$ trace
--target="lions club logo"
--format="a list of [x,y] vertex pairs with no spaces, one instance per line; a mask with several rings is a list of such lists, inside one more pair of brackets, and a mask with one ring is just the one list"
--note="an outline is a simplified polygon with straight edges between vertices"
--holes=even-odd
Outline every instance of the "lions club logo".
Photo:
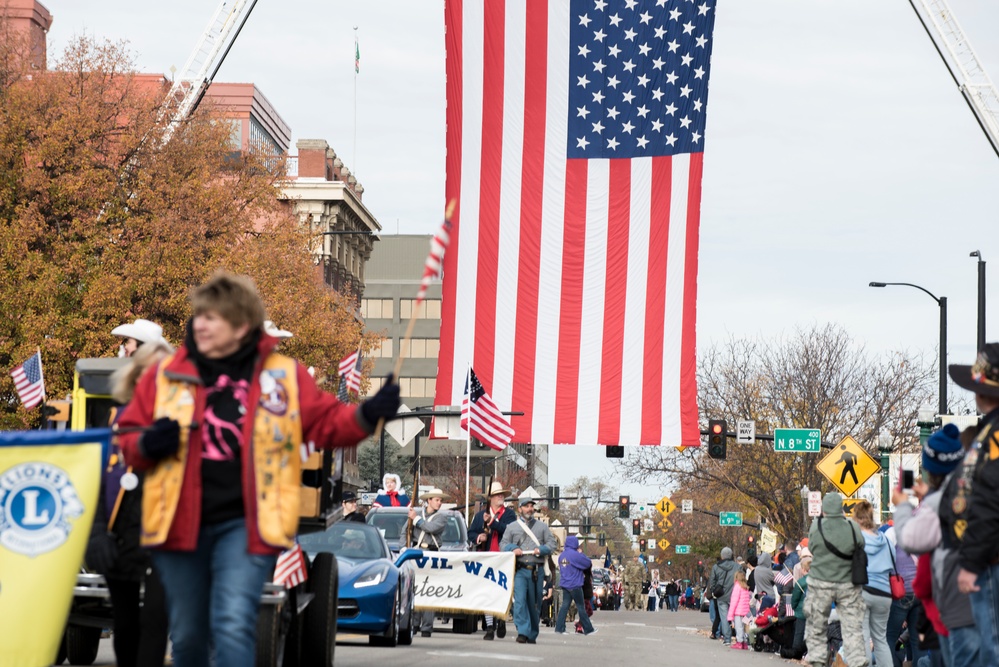
[[54,550],[65,542],[72,528],[70,521],[83,515],[84,508],[68,475],[62,468],[43,462],[28,462],[10,468],[0,475],[0,544],[12,551],[32,557]]

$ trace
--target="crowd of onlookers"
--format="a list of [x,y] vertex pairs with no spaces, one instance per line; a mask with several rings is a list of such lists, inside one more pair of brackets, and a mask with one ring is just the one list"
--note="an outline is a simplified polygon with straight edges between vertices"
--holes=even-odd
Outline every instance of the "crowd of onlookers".
[[822,514],[813,521],[807,537],[745,561],[726,547],[711,572],[707,590],[711,600],[712,636],[735,649],[768,650],[812,665],[948,667],[996,667],[999,663],[999,426],[999,343],[984,347],[973,366],[950,366],[950,377],[959,385],[975,393],[980,423],[963,431],[949,423],[928,437],[922,447],[920,474],[908,490],[900,483],[891,497],[895,512],[878,525],[872,504],[865,500],[852,504],[851,516],[845,516],[842,495],[828,492],[822,500]]

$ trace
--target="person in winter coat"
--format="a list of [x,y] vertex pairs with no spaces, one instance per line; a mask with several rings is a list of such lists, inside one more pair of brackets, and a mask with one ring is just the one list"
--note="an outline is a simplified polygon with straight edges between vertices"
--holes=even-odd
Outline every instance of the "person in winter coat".
[[748,588],[745,572],[740,569],[734,574],[734,584],[731,594],[727,618],[729,624],[734,621],[736,641],[732,644],[731,648],[744,650],[748,649],[745,630],[745,618],[750,612],[750,602],[752,595]]
[[720,552],[721,560],[713,566],[709,580],[709,589],[716,602],[721,631],[726,646],[731,645],[732,629],[728,621],[728,615],[730,596],[733,589],[735,573],[739,569],[733,558],[733,550],[729,547],[725,547]]
[[[896,490],[893,495],[895,532],[898,546],[908,553],[918,555],[917,573],[913,583],[913,592],[919,596],[927,618],[932,622],[942,648],[948,654],[950,667],[968,667],[980,664],[981,637],[968,595],[960,591],[957,582],[960,565],[956,543],[943,537],[951,534],[950,524],[945,522],[940,512],[943,488],[952,477],[965,455],[958,427],[950,423],[932,434],[922,449],[922,479],[916,480],[912,490],[921,503],[915,510],[902,490]],[[930,594],[919,593],[920,574],[930,571]]]
[[[505,499],[512,492],[497,481],[493,481],[488,491],[488,505],[475,514],[468,529],[468,538],[476,551],[499,551],[499,546],[507,526],[516,520],[516,512],[505,506]],[[485,615],[486,630],[484,640],[492,640],[496,637],[503,638],[506,634],[506,624],[504,619],[495,618],[491,615]]]
[[944,545],[958,551],[960,568],[957,579],[959,591],[970,595],[972,610],[982,640],[980,659],[982,665],[999,665],[999,532],[999,410],[999,343],[991,343],[984,346],[972,366],[954,365],[949,366],[950,377],[961,387],[975,393],[977,410],[983,414],[970,449],[946,485],[941,505],[941,521],[946,520],[949,529],[944,532]]
[[[85,558],[86,564],[105,577],[111,600],[115,631],[112,636],[117,664],[123,667],[142,667],[163,665],[167,647],[167,618],[165,592],[146,551],[140,548],[142,505],[141,477],[123,465],[121,451],[114,451],[108,469],[102,478],[100,501],[96,507],[93,527]],[[124,406],[131,400],[135,387],[143,373],[175,350],[162,338],[139,342],[139,346],[128,353],[131,363],[115,372],[112,378],[113,398]],[[133,344],[143,335],[140,331],[127,338]]]
[[518,499],[520,507],[520,517],[508,526],[500,543],[500,551],[513,552],[516,558],[513,604],[514,621],[518,631],[517,643],[536,643],[539,632],[540,605],[543,594],[544,568],[545,560],[556,548],[557,542],[548,525],[534,518],[536,499],[525,490]]
[[[868,584],[863,587],[862,595],[866,608],[863,628],[864,632],[865,648],[873,642],[873,655],[878,665],[888,665],[892,663],[892,650],[887,641],[887,624],[891,609],[892,599],[889,576],[895,569],[895,560],[894,547],[882,532],[878,531],[873,519],[873,507],[869,501],[861,500],[855,505],[853,515],[863,532],[868,563]],[[872,653],[869,649],[867,655],[869,663]]]
[[[852,583],[852,556],[854,549],[864,549],[864,536],[856,523],[844,516],[842,494],[831,492],[823,496],[821,516],[813,520],[809,533],[809,547],[813,554],[809,578],[809,591],[805,601],[807,620],[806,630],[807,660],[810,665],[825,665],[829,615],[834,601],[840,618],[846,661],[850,667],[865,667],[869,664],[864,646],[863,631],[865,606],[861,593],[861,587]],[[834,553],[831,546],[849,558],[842,558]]]
[[776,599],[774,583],[775,572],[772,568],[772,555],[766,552],[758,554],[757,566],[754,571],[755,577],[755,591],[761,596],[769,596]]
[[395,414],[399,405],[399,386],[391,380],[358,407],[339,402],[335,396],[321,392],[303,365],[274,351],[280,341],[264,333],[265,307],[253,283],[248,277],[219,273],[191,293],[193,312],[183,347],[141,377],[132,400],[119,420],[119,427],[136,431],[119,436],[126,460],[138,471],[145,471],[141,544],[149,549],[166,591],[174,664],[183,667],[207,665],[213,652],[216,667],[243,667],[254,663],[258,606],[265,582],[271,578],[278,553],[293,546],[298,526],[303,443],[313,442],[319,448],[354,447],[381,419]]
[[[808,588],[808,575],[811,564],[811,558],[801,559],[794,569],[799,572],[799,576],[794,583],[794,589],[791,595],[791,602],[795,618],[795,627],[794,638],[790,652],[782,651],[780,657],[794,659],[801,659],[806,650],[805,637],[806,621],[805,604]],[[801,550],[807,551],[807,547]]]
[[406,494],[399,476],[391,473],[387,473],[383,476],[382,485],[382,489],[380,489],[373,504],[376,507],[408,507],[411,503],[410,497]]

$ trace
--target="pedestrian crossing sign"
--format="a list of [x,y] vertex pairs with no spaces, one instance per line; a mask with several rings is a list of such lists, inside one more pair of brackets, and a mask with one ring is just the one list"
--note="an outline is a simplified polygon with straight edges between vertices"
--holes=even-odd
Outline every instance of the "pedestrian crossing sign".
[[857,443],[855,439],[848,435],[841,440],[833,449],[820,460],[816,467],[844,496],[851,496],[872,476],[881,470],[880,463]]

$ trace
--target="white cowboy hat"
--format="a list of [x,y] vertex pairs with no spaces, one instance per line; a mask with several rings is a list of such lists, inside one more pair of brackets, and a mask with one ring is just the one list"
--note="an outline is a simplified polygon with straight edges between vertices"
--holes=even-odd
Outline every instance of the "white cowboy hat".
[[440,498],[443,500],[449,500],[450,496],[438,488],[431,488],[428,492],[424,493],[419,496],[419,500],[424,501],[433,498]]
[[511,493],[511,490],[503,487],[501,483],[497,481],[493,481],[490,485],[488,492],[484,495],[487,497],[491,497],[495,495],[502,495],[505,497]]
[[263,327],[265,333],[273,337],[280,339],[285,339],[293,337],[294,334],[286,330],[280,329],[270,320],[264,320]]
[[113,329],[111,333],[116,336],[134,339],[142,343],[150,343],[163,340],[161,326],[149,320],[139,318],[133,323],[129,323],[121,325]]

